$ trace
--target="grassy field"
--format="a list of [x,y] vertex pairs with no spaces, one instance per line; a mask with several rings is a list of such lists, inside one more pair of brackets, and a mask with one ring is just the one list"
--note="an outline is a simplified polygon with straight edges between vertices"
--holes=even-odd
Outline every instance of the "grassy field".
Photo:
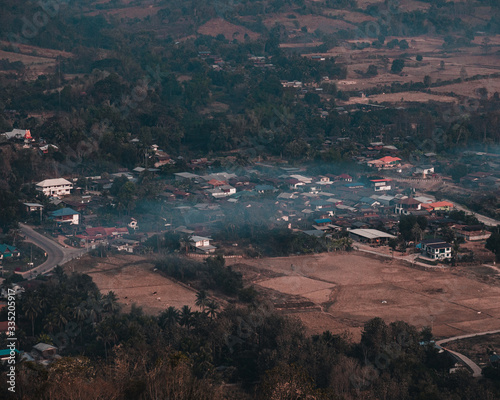
[[[499,311],[500,289],[448,271],[420,271],[401,265],[395,260],[378,260],[359,254],[337,254],[332,253],[309,256],[298,256],[282,258],[269,258],[254,260],[234,261],[234,268],[243,273],[247,280],[265,293],[267,298],[273,299],[277,308],[282,308],[284,312],[292,312],[304,322],[311,334],[329,330],[335,333],[350,332],[355,339],[359,339],[363,324],[371,318],[379,316],[388,322],[403,320],[418,327],[431,326],[437,337],[447,337],[460,334],[500,329]],[[287,300],[292,303],[294,307],[286,307]]]
[[103,294],[113,291],[118,296],[118,302],[122,305],[125,312],[130,311],[132,304],[142,307],[145,313],[156,315],[171,306],[180,308],[184,305],[191,306],[195,310],[199,308],[195,306],[196,296],[196,291],[167,278],[154,271],[153,266],[146,258],[140,256],[124,255],[117,255],[101,259],[93,259],[95,263],[82,262],[77,265],[70,265],[65,268],[69,272],[73,271],[87,274],[91,277]]

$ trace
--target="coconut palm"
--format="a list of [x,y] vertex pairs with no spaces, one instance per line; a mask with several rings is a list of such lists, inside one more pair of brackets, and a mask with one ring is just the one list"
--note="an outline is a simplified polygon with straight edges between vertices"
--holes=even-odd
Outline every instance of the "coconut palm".
[[115,293],[113,291],[109,291],[108,294],[104,295],[101,300],[102,307],[104,311],[108,312],[113,313],[119,310],[119,305],[117,301],[117,297]]
[[55,307],[51,313],[54,319],[55,325],[62,330],[67,323],[68,321],[67,315],[69,310],[64,304],[60,303]]
[[198,292],[197,291],[195,304],[203,310],[201,311],[204,311],[208,301],[208,296],[205,290],[202,290]]
[[36,318],[40,313],[41,309],[40,308],[39,303],[35,297],[34,296],[30,296],[26,298],[26,300],[23,305],[23,310],[25,315],[31,320],[32,330],[32,336],[34,336],[34,322]]
[[186,305],[184,305],[181,310],[179,322],[181,326],[185,326],[189,328],[192,322],[192,314],[193,314],[190,307]]
[[209,300],[207,304],[207,310],[208,308],[207,314],[210,318],[211,320],[216,317],[217,313],[218,315],[219,304],[216,302],[212,300]]
[[170,306],[162,313],[161,314],[159,318],[160,322],[160,325],[165,328],[171,328],[176,325],[179,321],[180,317],[180,313],[179,312],[175,307],[171,306]]

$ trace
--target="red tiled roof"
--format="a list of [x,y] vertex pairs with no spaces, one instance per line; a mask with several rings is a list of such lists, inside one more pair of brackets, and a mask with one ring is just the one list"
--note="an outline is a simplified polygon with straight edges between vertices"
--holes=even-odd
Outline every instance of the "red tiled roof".
[[397,162],[395,161],[401,161],[401,159],[397,157],[386,156],[378,160],[385,163]]

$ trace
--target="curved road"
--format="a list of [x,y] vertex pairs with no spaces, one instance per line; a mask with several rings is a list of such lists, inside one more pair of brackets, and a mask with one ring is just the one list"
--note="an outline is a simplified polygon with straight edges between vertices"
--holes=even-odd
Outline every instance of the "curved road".
[[486,335],[500,333],[500,330],[495,330],[493,331],[489,331],[477,333],[462,335],[436,341],[436,345],[441,346],[444,350],[448,352],[457,358],[471,370],[472,370],[473,376],[477,378],[482,376],[482,371],[480,367],[466,356],[462,354],[448,349],[442,346],[442,344],[454,341],[473,337]]
[[20,273],[24,276],[35,276],[39,274],[48,272],[58,265],[62,265],[67,262],[85,253],[87,249],[80,249],[66,248],[61,246],[52,240],[38,233],[28,226],[29,225],[20,224],[21,231],[25,235],[27,240],[33,243],[44,250],[47,254],[47,260],[39,266],[28,271]]

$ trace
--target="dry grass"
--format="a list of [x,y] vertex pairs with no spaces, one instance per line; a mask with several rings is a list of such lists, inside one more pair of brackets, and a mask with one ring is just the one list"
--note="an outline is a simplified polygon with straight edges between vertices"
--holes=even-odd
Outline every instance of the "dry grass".
[[119,303],[123,306],[125,312],[130,311],[132,304],[140,305],[146,313],[156,315],[170,306],[180,308],[185,305],[195,308],[196,291],[175,282],[153,271],[153,266],[145,257],[129,255],[119,255],[97,260],[97,264],[88,268],[84,266],[74,267],[75,271],[86,273],[91,277],[103,294],[112,291],[117,295]]
[[[355,26],[347,22],[316,15],[301,15],[297,13],[282,13],[278,14],[268,14],[267,18],[262,21],[267,28],[271,28],[276,24],[281,24],[289,31],[298,30],[305,25],[308,29],[308,32],[313,32],[318,29],[325,33],[333,33],[339,30],[346,29],[353,29]],[[293,14],[297,17],[293,19],[288,18],[289,14]],[[299,28],[296,27],[294,21],[298,21]]]
[[[448,271],[420,271],[403,266],[395,260],[378,260],[359,254],[331,254],[245,260],[251,271],[249,282],[264,289],[267,297],[280,304],[286,296],[292,296],[292,301],[298,304],[298,296],[306,303],[314,302],[317,306],[315,310],[309,305],[297,314],[306,324],[311,334],[327,330],[337,333],[349,331],[355,338],[359,337],[363,324],[371,318],[379,316],[387,321],[404,320],[419,327],[432,326],[436,336],[446,337],[464,333],[478,332],[500,328],[499,310],[500,289]],[[255,274],[255,268],[285,276],[273,277],[265,273]],[[241,264],[235,267],[245,275],[246,268]],[[270,289],[278,292],[275,299]]]
[[259,39],[260,35],[244,27],[233,24],[221,18],[214,18],[204,24],[198,28],[198,33],[215,37],[220,34],[224,35],[226,39],[231,40],[235,39],[239,41],[244,41],[245,34],[247,34],[251,40]]

